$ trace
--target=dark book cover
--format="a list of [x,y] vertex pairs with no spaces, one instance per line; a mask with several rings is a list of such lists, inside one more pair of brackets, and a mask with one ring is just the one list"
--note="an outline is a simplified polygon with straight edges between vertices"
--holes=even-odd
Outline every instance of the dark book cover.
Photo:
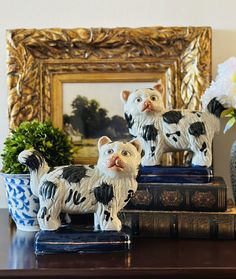
[[91,227],[71,226],[66,227],[62,227],[55,231],[39,231],[35,236],[35,243],[34,248],[37,255],[57,253],[63,253],[98,252],[126,251],[130,249],[131,242],[130,237],[128,233],[122,231],[118,232],[114,231],[94,231]]
[[123,210],[120,214],[119,218],[121,219],[123,224],[130,227],[133,236],[169,237],[170,238],[187,238],[220,239],[227,239],[231,240],[236,239],[236,208],[231,208],[224,212],[202,212],[180,211],[152,211],[130,210]]
[[225,211],[227,208],[227,187],[225,182],[222,177],[213,177],[211,183],[142,183],[138,183],[138,188],[137,190],[125,208],[127,209],[146,210],[171,210],[204,211]]
[[183,166],[141,166],[136,180],[140,183],[146,183],[150,182],[157,183],[210,183],[213,177],[213,173],[211,168],[196,166],[187,167]]

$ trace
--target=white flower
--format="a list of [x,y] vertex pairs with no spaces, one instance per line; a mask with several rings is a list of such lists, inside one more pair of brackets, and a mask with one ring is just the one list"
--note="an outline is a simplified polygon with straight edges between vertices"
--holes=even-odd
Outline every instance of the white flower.
[[212,81],[212,82],[209,88],[207,88],[201,99],[203,108],[205,111],[209,102],[214,98],[215,98],[226,108],[231,108],[231,107],[236,109],[236,78],[235,80],[236,74],[236,57],[231,57],[223,63],[218,66],[218,70],[217,75],[215,81]]
[[231,57],[223,63],[218,65],[218,70],[216,78],[206,90],[201,99],[203,108],[205,110],[207,110],[207,106],[210,101],[215,98],[227,109],[222,112],[221,117],[228,117],[229,119],[225,127],[224,132],[225,134],[236,122],[236,57]]
[[225,61],[221,64],[218,65],[218,74],[216,78],[216,79],[220,78],[224,76],[229,77],[233,75],[236,71],[236,57],[231,57]]

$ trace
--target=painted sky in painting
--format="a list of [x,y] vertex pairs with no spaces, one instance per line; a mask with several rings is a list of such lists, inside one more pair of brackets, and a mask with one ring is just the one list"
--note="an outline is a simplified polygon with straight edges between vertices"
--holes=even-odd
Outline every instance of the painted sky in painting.
[[125,82],[127,83],[121,82],[115,83],[63,83],[63,114],[71,115],[71,104],[77,95],[85,96],[89,99],[94,99],[99,102],[101,107],[107,109],[109,118],[114,115],[118,115],[123,116],[123,104],[120,98],[120,92],[125,89],[132,90],[139,88],[153,87],[156,84],[153,82]]

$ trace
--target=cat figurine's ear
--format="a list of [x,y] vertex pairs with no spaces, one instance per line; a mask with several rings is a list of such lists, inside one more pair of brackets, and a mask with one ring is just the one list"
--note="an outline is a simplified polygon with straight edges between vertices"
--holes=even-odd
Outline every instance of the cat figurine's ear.
[[134,139],[129,142],[133,145],[134,145],[138,152],[141,154],[142,150],[141,144],[139,140],[138,139]]
[[164,90],[162,83],[159,83],[155,85],[154,86],[153,88],[162,94]]
[[98,141],[98,149],[100,149],[102,145],[106,144],[112,141],[111,140],[110,138],[106,136],[102,136]]
[[125,103],[127,102],[128,98],[131,93],[131,91],[127,90],[123,90],[120,95],[122,101]]

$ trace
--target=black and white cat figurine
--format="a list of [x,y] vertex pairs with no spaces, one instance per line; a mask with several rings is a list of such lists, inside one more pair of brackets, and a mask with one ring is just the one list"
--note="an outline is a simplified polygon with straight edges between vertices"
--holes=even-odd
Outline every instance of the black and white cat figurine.
[[138,89],[132,92],[127,90],[121,91],[121,98],[124,104],[124,113],[127,121],[130,134],[134,137],[140,140],[144,154],[141,162],[142,166],[151,166],[160,165],[162,154],[166,152],[182,150],[192,151],[193,155],[192,160],[192,165],[204,166],[209,167],[212,165],[212,141],[215,133],[219,131],[220,124],[219,119],[221,112],[225,109],[215,98],[211,100],[207,107],[208,111],[170,110],[166,110],[163,101],[163,88],[161,84],[157,84],[154,88],[150,88]]
[[61,226],[60,213],[78,214],[83,213],[95,213],[95,229],[120,231],[122,226],[121,221],[117,218],[117,213],[125,206],[137,189],[137,185],[136,178],[141,159],[141,147],[138,140],[134,140],[127,142],[111,141],[108,137],[104,136],[98,140],[99,159],[96,166],[92,167],[79,165],[75,165],[58,167],[53,170],[51,170],[44,158],[37,150],[24,150],[19,154],[18,159],[22,164],[27,165],[30,171],[31,181],[31,187],[33,194],[40,198],[40,208],[37,216],[41,230],[56,230]]

